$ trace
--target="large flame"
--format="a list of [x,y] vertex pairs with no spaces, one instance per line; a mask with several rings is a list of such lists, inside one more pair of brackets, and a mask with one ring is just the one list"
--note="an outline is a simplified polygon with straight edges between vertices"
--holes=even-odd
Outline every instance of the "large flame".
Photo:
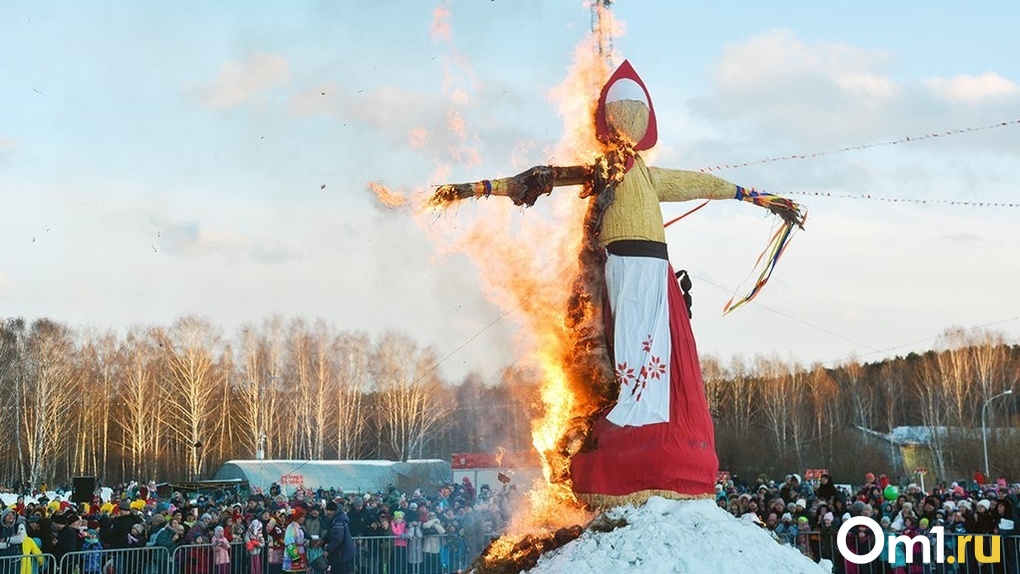
[[[588,201],[579,198],[575,190],[561,188],[524,213],[503,197],[450,206],[440,217],[423,209],[415,217],[440,252],[466,253],[479,270],[484,292],[521,326],[516,343],[522,357],[520,363],[535,370],[541,378],[541,413],[532,423],[532,443],[542,458],[545,480],[532,486],[527,499],[530,507],[516,514],[508,536],[494,543],[488,555],[507,557],[518,540],[535,531],[551,532],[562,527],[586,523],[592,516],[573,494],[568,477],[569,459],[564,446],[577,431],[577,420],[590,416],[601,405],[578,371],[577,354],[585,331],[574,327],[596,319],[598,309],[572,301],[579,267],[577,257],[582,248],[583,222]],[[605,54],[606,38],[621,32],[622,26],[612,18],[604,2],[594,0],[592,34],[575,47],[574,62],[565,80],[551,93],[564,119],[564,136],[552,152],[539,161],[562,165],[591,165],[603,152],[595,135],[593,117],[600,90],[612,71],[611,54]],[[434,182],[444,183],[449,174],[449,157],[464,165],[478,162],[465,123],[455,107],[470,100],[465,91],[448,80],[443,82],[452,106],[447,113],[447,131],[457,139],[437,165]],[[450,42],[451,62],[460,67],[465,64],[453,47],[447,22],[449,11],[436,10],[435,38]],[[398,195],[377,184],[371,188],[382,203],[392,204]],[[409,140],[418,147],[429,137],[426,129],[417,128],[409,133]],[[505,172],[490,177],[503,177],[529,165],[508,165]],[[468,69],[467,78],[475,80]]]

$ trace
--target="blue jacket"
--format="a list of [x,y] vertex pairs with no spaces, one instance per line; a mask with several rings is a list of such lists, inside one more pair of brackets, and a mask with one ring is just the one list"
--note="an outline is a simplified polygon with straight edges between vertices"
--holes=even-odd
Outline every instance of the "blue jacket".
[[329,529],[324,538],[325,544],[324,548],[328,555],[328,562],[332,565],[354,561],[356,556],[356,547],[349,526],[349,517],[341,507],[336,511]]

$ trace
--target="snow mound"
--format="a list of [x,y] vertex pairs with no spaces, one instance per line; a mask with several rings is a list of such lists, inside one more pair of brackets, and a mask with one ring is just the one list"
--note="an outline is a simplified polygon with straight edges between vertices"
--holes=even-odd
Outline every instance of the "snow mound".
[[608,532],[585,531],[581,537],[542,557],[529,574],[602,574],[614,572],[661,574],[703,574],[713,572],[741,574],[828,574],[832,571],[817,564],[791,547],[777,542],[762,528],[748,521],[736,519],[710,500],[678,501],[653,496],[642,507],[626,506],[608,510],[604,516],[610,520],[625,520],[627,525]]

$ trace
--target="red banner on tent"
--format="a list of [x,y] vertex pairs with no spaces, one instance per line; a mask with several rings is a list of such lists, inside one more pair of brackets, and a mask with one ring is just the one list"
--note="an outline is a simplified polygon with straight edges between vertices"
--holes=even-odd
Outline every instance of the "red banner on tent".
[[303,475],[299,474],[285,474],[281,476],[280,483],[282,485],[303,485]]
[[806,469],[804,476],[805,480],[815,480],[820,479],[822,475],[830,473],[827,469]]

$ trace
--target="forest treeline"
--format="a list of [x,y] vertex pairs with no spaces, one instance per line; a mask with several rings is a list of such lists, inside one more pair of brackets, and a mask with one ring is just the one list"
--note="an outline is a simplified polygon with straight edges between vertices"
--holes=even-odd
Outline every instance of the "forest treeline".
[[[67,483],[72,476],[98,476],[107,484],[133,479],[177,480],[211,476],[226,459],[254,459],[260,451],[269,459],[381,459],[448,458],[455,452],[519,451],[530,448],[530,420],[541,410],[536,373],[507,367],[490,381],[473,374],[459,381],[444,381],[436,352],[402,333],[369,334],[340,330],[322,321],[274,318],[243,328],[229,340],[218,327],[202,318],[184,317],[168,326],[136,326],[122,334],[74,328],[46,318],[29,322],[15,318],[0,321],[0,422],[9,439],[0,443],[0,484]],[[779,474],[823,467],[849,483],[867,471],[902,474],[890,464],[890,446],[864,430],[882,433],[907,425],[947,430],[932,435],[933,474],[949,477],[982,468],[981,409],[988,399],[1015,386],[1020,368],[1020,348],[993,331],[952,329],[946,332],[932,351],[868,364],[851,361],[833,368],[800,364],[773,357],[701,359],[722,469],[742,475]],[[1020,442],[1009,432],[990,433],[989,451],[994,471],[1013,477],[1020,475]],[[1014,396],[1004,396],[988,404],[989,426],[1012,427],[1018,411]]]

